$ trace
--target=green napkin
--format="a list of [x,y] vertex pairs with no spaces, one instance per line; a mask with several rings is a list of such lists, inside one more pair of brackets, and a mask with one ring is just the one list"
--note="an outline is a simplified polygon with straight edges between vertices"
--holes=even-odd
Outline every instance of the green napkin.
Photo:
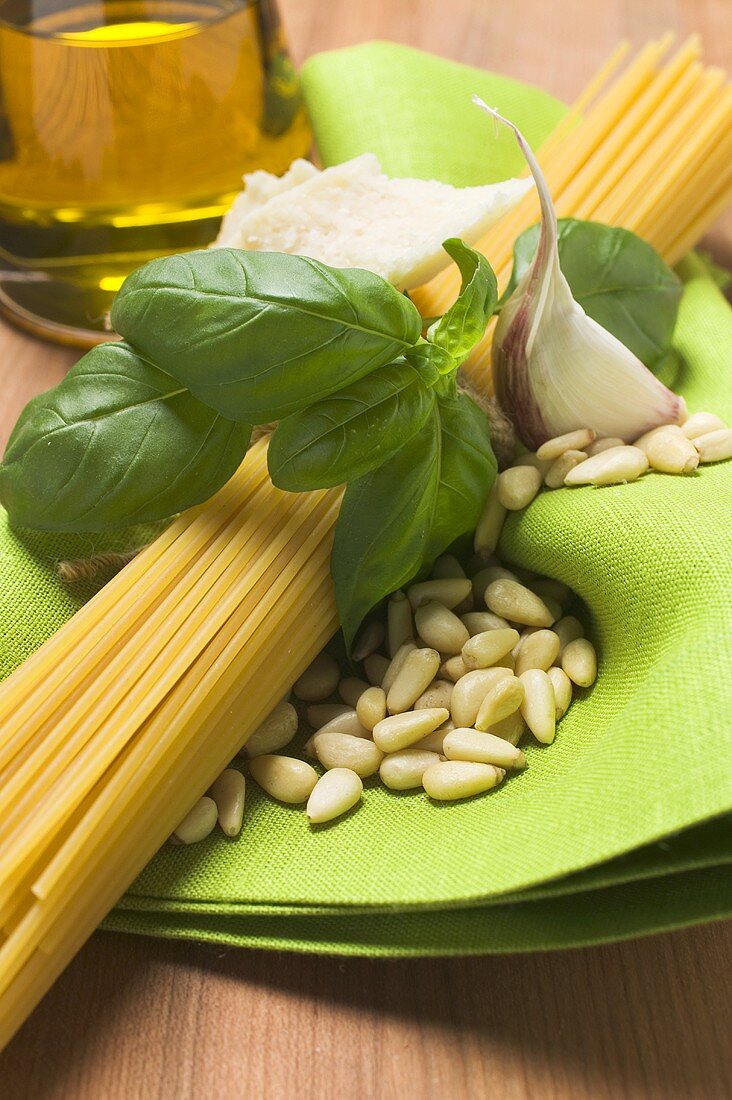
[[[732,532],[732,463],[704,469],[692,479],[650,476],[631,486],[546,493],[506,528],[500,551],[510,560],[565,580],[584,598],[601,657],[599,683],[569,710],[553,747],[528,746],[529,768],[486,798],[448,806],[432,805],[424,795],[389,793],[370,780],[363,807],[335,825],[311,832],[301,811],[270,803],[250,783],[245,830],[236,841],[217,836],[192,848],[165,848],[138,879],[106,926],[151,934],[185,936],[233,944],[376,955],[533,950],[625,937],[723,916],[732,911],[729,873],[732,845],[726,813],[730,810],[728,691],[732,667]],[[384,42],[313,57],[303,70],[305,89],[322,158],[330,164],[370,149],[378,154],[386,170],[474,185],[521,171],[522,163],[510,143],[495,139],[469,101],[474,91],[515,119],[538,144],[562,116],[562,105],[536,89]],[[51,561],[67,554],[65,539],[44,539],[24,545],[0,526],[0,668],[7,670],[71,613],[72,604],[52,576]],[[681,268],[685,291],[675,340],[684,367],[677,382],[691,409],[709,408],[732,420],[732,398],[728,378],[732,336],[732,313],[699,260],[690,257]]]

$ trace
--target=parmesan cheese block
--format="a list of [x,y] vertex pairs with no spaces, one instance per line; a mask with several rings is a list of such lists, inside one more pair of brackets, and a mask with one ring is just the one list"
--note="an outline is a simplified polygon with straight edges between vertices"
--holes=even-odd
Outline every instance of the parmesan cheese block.
[[244,247],[239,243],[241,225],[250,214],[274,197],[292,189],[319,174],[319,170],[310,162],[298,157],[291,165],[285,174],[280,177],[263,170],[258,170],[245,176],[243,180],[245,185],[244,190],[237,195],[231,208],[224,217],[215,245],[217,247]]
[[280,251],[312,257],[335,267],[363,267],[382,276],[400,290],[411,289],[428,281],[451,261],[442,248],[442,241],[457,236],[472,245],[533,186],[529,179],[512,179],[486,186],[458,188],[436,181],[388,178],[382,171],[376,155],[365,154],[322,172],[297,160],[281,180],[260,171],[245,178],[245,188],[225,219],[214,247],[236,247],[248,250]]

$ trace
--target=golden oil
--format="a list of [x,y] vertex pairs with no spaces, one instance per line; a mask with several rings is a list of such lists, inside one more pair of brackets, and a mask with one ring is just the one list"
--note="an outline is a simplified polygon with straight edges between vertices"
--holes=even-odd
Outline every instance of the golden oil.
[[0,0],[0,306],[17,322],[44,335],[74,344],[98,340],[113,294],[130,271],[153,256],[204,246],[215,237],[219,220],[241,185],[241,174],[262,167],[279,174],[308,149],[310,138],[295,72],[289,60],[276,12],[269,0],[103,0],[71,6],[60,0]]

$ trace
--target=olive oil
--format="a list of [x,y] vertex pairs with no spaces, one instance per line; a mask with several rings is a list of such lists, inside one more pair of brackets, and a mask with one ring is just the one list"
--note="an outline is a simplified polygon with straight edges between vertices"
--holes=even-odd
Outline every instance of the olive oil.
[[17,322],[52,338],[83,345],[99,339],[113,294],[130,271],[155,255],[206,246],[216,235],[219,219],[240,187],[242,173],[261,167],[279,173],[308,149],[310,137],[297,82],[274,9],[269,2],[249,3],[238,0],[103,0],[71,6],[60,0],[0,0],[0,306]]

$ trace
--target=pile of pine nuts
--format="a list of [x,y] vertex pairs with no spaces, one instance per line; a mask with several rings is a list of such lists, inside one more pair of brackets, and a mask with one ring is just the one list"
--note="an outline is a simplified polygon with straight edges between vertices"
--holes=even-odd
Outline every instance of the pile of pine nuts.
[[[562,583],[512,571],[476,556],[470,578],[454,556],[438,559],[431,578],[394,594],[379,615],[366,622],[354,644],[352,657],[361,674],[343,676],[338,660],[324,650],[292,687],[309,727],[315,730],[302,751],[312,761],[280,754],[295,738],[299,725],[297,708],[287,699],[280,703],[244,746],[250,776],[270,797],[292,806],[305,803],[308,820],[317,825],[339,817],[362,802],[363,780],[376,775],[391,790],[423,789],[433,800],[449,801],[484,793],[527,765],[519,742],[527,728],[542,745],[553,742],[557,723],[571,703],[574,686],[588,687],[596,680],[597,658],[579,620],[566,612],[574,596]],[[244,778],[241,772],[228,769],[176,830],[173,841],[191,843],[210,833],[218,819],[228,836],[242,819]],[[236,812],[227,808],[223,779],[237,797]]]
[[[293,686],[293,694],[304,705],[307,723],[314,731],[303,751],[323,772],[301,758],[277,755],[294,740],[299,728],[299,713],[289,699],[281,701],[243,748],[251,777],[271,797],[286,804],[305,805],[312,824],[329,822],[361,803],[364,779],[378,774],[384,786],[394,790],[423,789],[433,800],[456,800],[486,792],[526,766],[525,753],[517,746],[526,729],[543,745],[553,742],[557,724],[569,707],[575,687],[589,688],[597,676],[597,657],[577,617],[566,613],[573,594],[561,582],[509,570],[485,559],[495,551],[507,512],[526,509],[543,487],[622,484],[636,479],[648,470],[688,476],[700,465],[732,458],[732,431],[716,414],[698,412],[681,425],[666,425],[644,434],[630,446],[619,438],[600,438],[588,428],[547,440],[536,452],[519,455],[496,479],[475,533],[475,556],[469,576],[455,557],[446,554],[435,563],[432,577],[392,595],[383,614],[368,620],[354,644],[352,658],[363,674],[343,677],[337,660],[324,650]],[[177,827],[170,842],[190,844],[202,840],[219,824],[226,836],[238,836],[244,813],[245,779],[242,771],[229,767]]]
[[526,452],[515,458],[511,466],[499,474],[490,494],[476,532],[475,546],[478,551],[491,551],[496,547],[507,512],[524,510],[543,488],[554,489],[564,486],[606,486],[634,481],[649,470],[676,475],[692,475],[700,464],[712,463],[732,458],[732,431],[715,413],[701,412],[689,417],[683,425],[669,424],[649,431],[629,445],[619,438],[602,438],[590,429],[580,429],[548,440],[534,452]]

